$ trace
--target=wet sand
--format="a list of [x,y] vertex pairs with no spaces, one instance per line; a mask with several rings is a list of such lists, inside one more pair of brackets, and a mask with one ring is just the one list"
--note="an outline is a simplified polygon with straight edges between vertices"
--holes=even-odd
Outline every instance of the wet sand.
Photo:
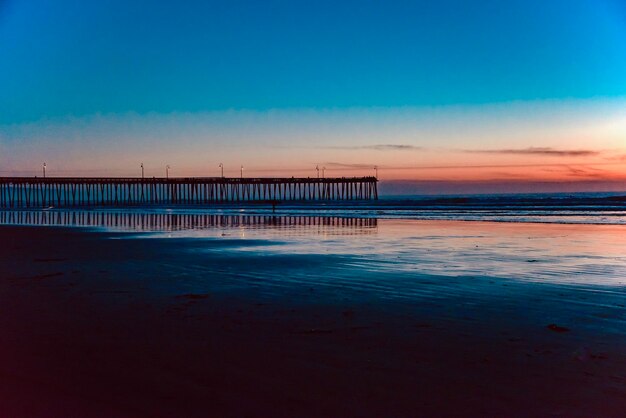
[[[591,225],[577,227],[578,236],[565,226],[549,226],[558,245],[546,252],[541,245],[509,249],[491,239],[471,241],[482,225],[461,225],[455,231],[438,224],[391,222],[379,226],[378,235],[390,234],[387,247],[372,248],[367,234],[320,241],[320,235],[303,233],[283,243],[263,233],[231,236],[222,232],[216,237],[142,235],[67,228],[0,226],[0,417],[40,417],[302,416],[571,417],[621,417],[626,409],[626,337],[624,284],[618,280],[625,266],[620,251],[625,230]],[[458,257],[466,257],[464,270],[455,265],[454,252],[445,255],[451,266],[443,266],[426,256],[406,261],[409,254],[444,251],[444,242],[408,240],[407,225],[423,230],[428,226],[464,243],[466,252],[455,246]],[[531,227],[501,225],[511,243],[540,237],[527,232]],[[492,254],[519,254],[518,264],[486,263]],[[549,257],[566,257],[559,274],[564,280],[548,281],[555,261]],[[488,244],[501,246],[482,251],[482,261],[472,261],[471,248]],[[607,255],[601,260],[594,252],[575,262],[567,257],[591,250]],[[358,252],[341,243],[359,241]],[[606,249],[597,249],[592,239],[607,243]],[[462,229],[469,235],[454,238]]]

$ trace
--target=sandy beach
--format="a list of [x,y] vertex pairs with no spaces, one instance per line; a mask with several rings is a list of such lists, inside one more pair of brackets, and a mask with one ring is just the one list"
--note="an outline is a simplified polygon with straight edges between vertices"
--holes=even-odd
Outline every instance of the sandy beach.
[[0,226],[0,356],[0,417],[342,416],[517,417],[621,417],[626,409],[626,259],[626,227],[615,225],[550,225],[474,222],[381,220],[365,226],[225,226],[152,232],[37,226]]

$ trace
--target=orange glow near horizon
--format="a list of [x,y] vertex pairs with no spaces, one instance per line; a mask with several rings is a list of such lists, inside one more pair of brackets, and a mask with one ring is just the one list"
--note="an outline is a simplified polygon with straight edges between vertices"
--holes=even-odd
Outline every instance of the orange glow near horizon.
[[549,101],[435,108],[239,111],[197,113],[96,115],[79,118],[71,117],[13,125],[0,125],[0,175],[39,175],[43,160],[47,163],[48,176],[140,176],[139,163],[144,162],[146,176],[165,176],[165,165],[171,165],[170,176],[220,176],[219,164],[223,163],[225,176],[240,176],[240,166],[244,165],[244,175],[251,177],[317,177],[316,165],[327,177],[372,176],[377,165],[379,178],[384,181],[481,182],[508,182],[514,185],[526,182],[626,182],[626,98],[597,100]]

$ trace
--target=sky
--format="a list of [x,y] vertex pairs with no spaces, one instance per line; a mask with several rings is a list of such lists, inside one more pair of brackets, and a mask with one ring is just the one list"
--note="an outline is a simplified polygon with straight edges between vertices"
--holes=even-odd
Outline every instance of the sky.
[[137,176],[143,161],[147,175],[163,176],[168,163],[176,176],[216,176],[223,162],[226,175],[238,176],[242,165],[247,176],[317,176],[316,165],[327,177],[373,175],[377,165],[379,177],[392,193],[489,190],[490,185],[508,191],[544,191],[626,190],[626,3],[620,0],[395,1],[286,1],[248,2],[82,1],[0,0],[0,175],[37,175],[46,161],[48,175]]

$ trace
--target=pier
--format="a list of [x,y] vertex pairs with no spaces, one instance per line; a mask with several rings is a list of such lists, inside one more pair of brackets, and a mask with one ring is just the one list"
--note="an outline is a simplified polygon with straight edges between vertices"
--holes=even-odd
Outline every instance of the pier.
[[141,178],[90,178],[68,177],[0,177],[0,208],[83,207],[113,207],[157,205],[210,205],[224,203],[263,203],[329,201],[378,200],[377,177],[307,178],[236,178],[212,177],[172,178],[163,177]]

